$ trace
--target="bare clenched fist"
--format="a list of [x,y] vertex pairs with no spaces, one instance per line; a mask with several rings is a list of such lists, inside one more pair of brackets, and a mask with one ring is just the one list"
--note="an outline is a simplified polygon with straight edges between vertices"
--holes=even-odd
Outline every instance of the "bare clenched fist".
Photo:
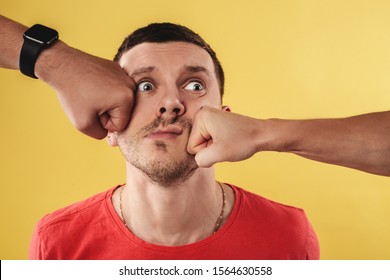
[[188,152],[195,155],[196,163],[201,167],[209,167],[218,162],[229,161],[238,161],[246,159],[252,156],[257,151],[256,146],[257,142],[256,138],[256,134],[258,130],[258,124],[259,120],[218,109],[210,107],[203,107],[196,115],[194,121],[187,148]]

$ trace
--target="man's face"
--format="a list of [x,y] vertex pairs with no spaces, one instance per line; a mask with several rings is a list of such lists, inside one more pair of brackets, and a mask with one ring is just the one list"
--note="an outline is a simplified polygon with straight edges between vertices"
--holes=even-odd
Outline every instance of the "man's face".
[[186,148],[194,116],[201,107],[206,105],[221,109],[221,100],[219,88],[212,59],[206,51],[195,45],[183,42],[170,42],[168,43],[143,43],[132,48],[123,55],[119,62],[121,66],[135,81],[137,85],[135,96],[135,102],[130,122],[126,130],[117,134],[117,143],[128,162],[146,174],[150,179],[163,185],[167,185],[186,180],[197,167],[194,156],[188,154]]

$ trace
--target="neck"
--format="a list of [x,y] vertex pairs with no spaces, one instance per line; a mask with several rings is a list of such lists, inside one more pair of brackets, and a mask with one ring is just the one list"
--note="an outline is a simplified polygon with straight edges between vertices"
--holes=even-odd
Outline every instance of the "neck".
[[137,236],[145,241],[155,244],[162,245],[177,246],[192,243],[205,238],[213,233],[215,229],[215,225],[221,212],[223,202],[221,189],[215,180],[213,168],[198,168],[191,177],[183,182],[177,183],[171,186],[162,186],[157,183],[150,181],[142,172],[130,165],[127,169],[127,176],[126,185],[122,193],[122,210],[123,218],[128,228]]

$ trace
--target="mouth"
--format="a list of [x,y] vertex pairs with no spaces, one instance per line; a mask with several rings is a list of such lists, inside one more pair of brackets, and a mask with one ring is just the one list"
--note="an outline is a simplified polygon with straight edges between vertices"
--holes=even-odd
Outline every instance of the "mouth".
[[170,125],[170,126],[158,128],[147,135],[147,139],[148,138],[155,140],[168,140],[175,139],[182,134],[183,134],[183,128],[179,126],[174,125]]

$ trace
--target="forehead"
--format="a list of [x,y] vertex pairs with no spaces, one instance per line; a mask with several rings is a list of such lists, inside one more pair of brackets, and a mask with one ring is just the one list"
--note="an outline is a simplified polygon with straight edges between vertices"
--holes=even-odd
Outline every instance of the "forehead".
[[191,66],[202,67],[208,70],[209,74],[215,74],[213,61],[207,51],[196,45],[185,42],[168,42],[164,43],[142,43],[125,52],[119,61],[119,63],[130,75],[135,69],[153,67],[163,70],[173,70],[180,69],[184,66]]

